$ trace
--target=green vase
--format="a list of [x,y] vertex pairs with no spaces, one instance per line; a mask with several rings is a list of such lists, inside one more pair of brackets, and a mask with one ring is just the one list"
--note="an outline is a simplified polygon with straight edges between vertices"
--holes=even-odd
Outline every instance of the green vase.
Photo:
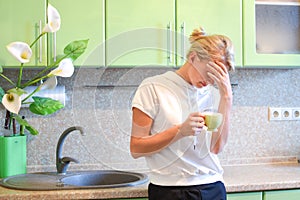
[[12,136],[8,137],[0,136],[0,178],[2,178],[14,175],[23,174],[27,172],[26,140],[26,136]]

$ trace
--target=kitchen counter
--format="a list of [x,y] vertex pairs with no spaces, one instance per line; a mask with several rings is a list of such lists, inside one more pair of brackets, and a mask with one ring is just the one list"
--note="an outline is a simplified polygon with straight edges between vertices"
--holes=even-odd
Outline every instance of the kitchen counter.
[[[230,166],[224,166],[224,173],[225,185],[228,193],[236,192],[259,191],[274,190],[285,189],[300,188],[300,163],[283,163],[277,164],[242,165]],[[74,190],[41,191],[25,191],[8,189],[0,186],[0,199],[7,199],[11,200],[18,199],[28,199],[32,200],[37,199],[96,199],[123,198],[147,197],[147,183],[139,186],[107,189],[96,189]]]

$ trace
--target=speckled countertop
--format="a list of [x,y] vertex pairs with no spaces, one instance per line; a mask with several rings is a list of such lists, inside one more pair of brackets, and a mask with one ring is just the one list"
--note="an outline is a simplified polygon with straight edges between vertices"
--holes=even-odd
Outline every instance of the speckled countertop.
[[[224,175],[225,183],[228,193],[234,192],[257,191],[284,189],[300,188],[300,164],[296,163],[283,163],[269,164],[229,166],[224,167],[225,172]],[[11,200],[16,199],[28,199],[32,200],[37,199],[96,199],[123,198],[147,197],[147,184],[137,186],[135,187],[128,187],[109,189],[99,189],[77,190],[40,191],[29,191],[13,190],[0,187],[0,199],[7,199]]]

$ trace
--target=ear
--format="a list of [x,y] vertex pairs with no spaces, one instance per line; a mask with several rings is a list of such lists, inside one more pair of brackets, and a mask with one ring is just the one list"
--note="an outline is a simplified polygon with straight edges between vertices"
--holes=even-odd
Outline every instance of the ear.
[[188,60],[189,63],[192,64],[193,64],[195,60],[197,57],[197,56],[196,52],[192,51],[189,55]]

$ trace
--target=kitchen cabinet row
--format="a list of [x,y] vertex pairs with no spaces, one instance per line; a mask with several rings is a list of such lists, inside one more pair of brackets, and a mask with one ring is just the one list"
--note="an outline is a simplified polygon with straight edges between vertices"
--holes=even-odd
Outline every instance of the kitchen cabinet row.
[[299,197],[300,193],[300,189],[293,189],[291,190],[276,190],[272,191],[254,192],[250,192],[232,193],[228,194],[227,197],[228,200],[284,200],[282,199],[297,200]]
[[[189,36],[193,29],[202,26],[209,35],[214,33],[227,35],[231,38],[234,44],[236,55],[236,66],[255,67],[272,67],[281,66],[298,67],[300,62],[300,41],[299,37],[300,30],[295,31],[295,26],[299,25],[299,21],[292,20],[299,14],[299,3],[282,3],[258,0],[228,0],[224,1],[212,0],[154,0],[150,1],[132,0],[94,0],[82,1],[60,0],[29,0],[25,1],[11,0],[0,0],[0,20],[1,26],[0,39],[0,64],[4,66],[17,66],[16,61],[9,55],[5,48],[8,43],[18,40],[31,43],[39,33],[46,22],[46,7],[48,2],[58,9],[62,19],[61,29],[55,34],[51,34],[40,40],[33,50],[34,58],[28,65],[33,66],[42,66],[51,62],[61,54],[65,45],[74,40],[89,39],[88,50],[75,63],[75,65],[97,67],[101,66],[118,67],[163,66],[178,67],[184,63],[186,52],[189,46]],[[279,31],[282,27],[290,32]],[[275,17],[275,22],[269,22]],[[270,38],[274,40],[264,42]]]

